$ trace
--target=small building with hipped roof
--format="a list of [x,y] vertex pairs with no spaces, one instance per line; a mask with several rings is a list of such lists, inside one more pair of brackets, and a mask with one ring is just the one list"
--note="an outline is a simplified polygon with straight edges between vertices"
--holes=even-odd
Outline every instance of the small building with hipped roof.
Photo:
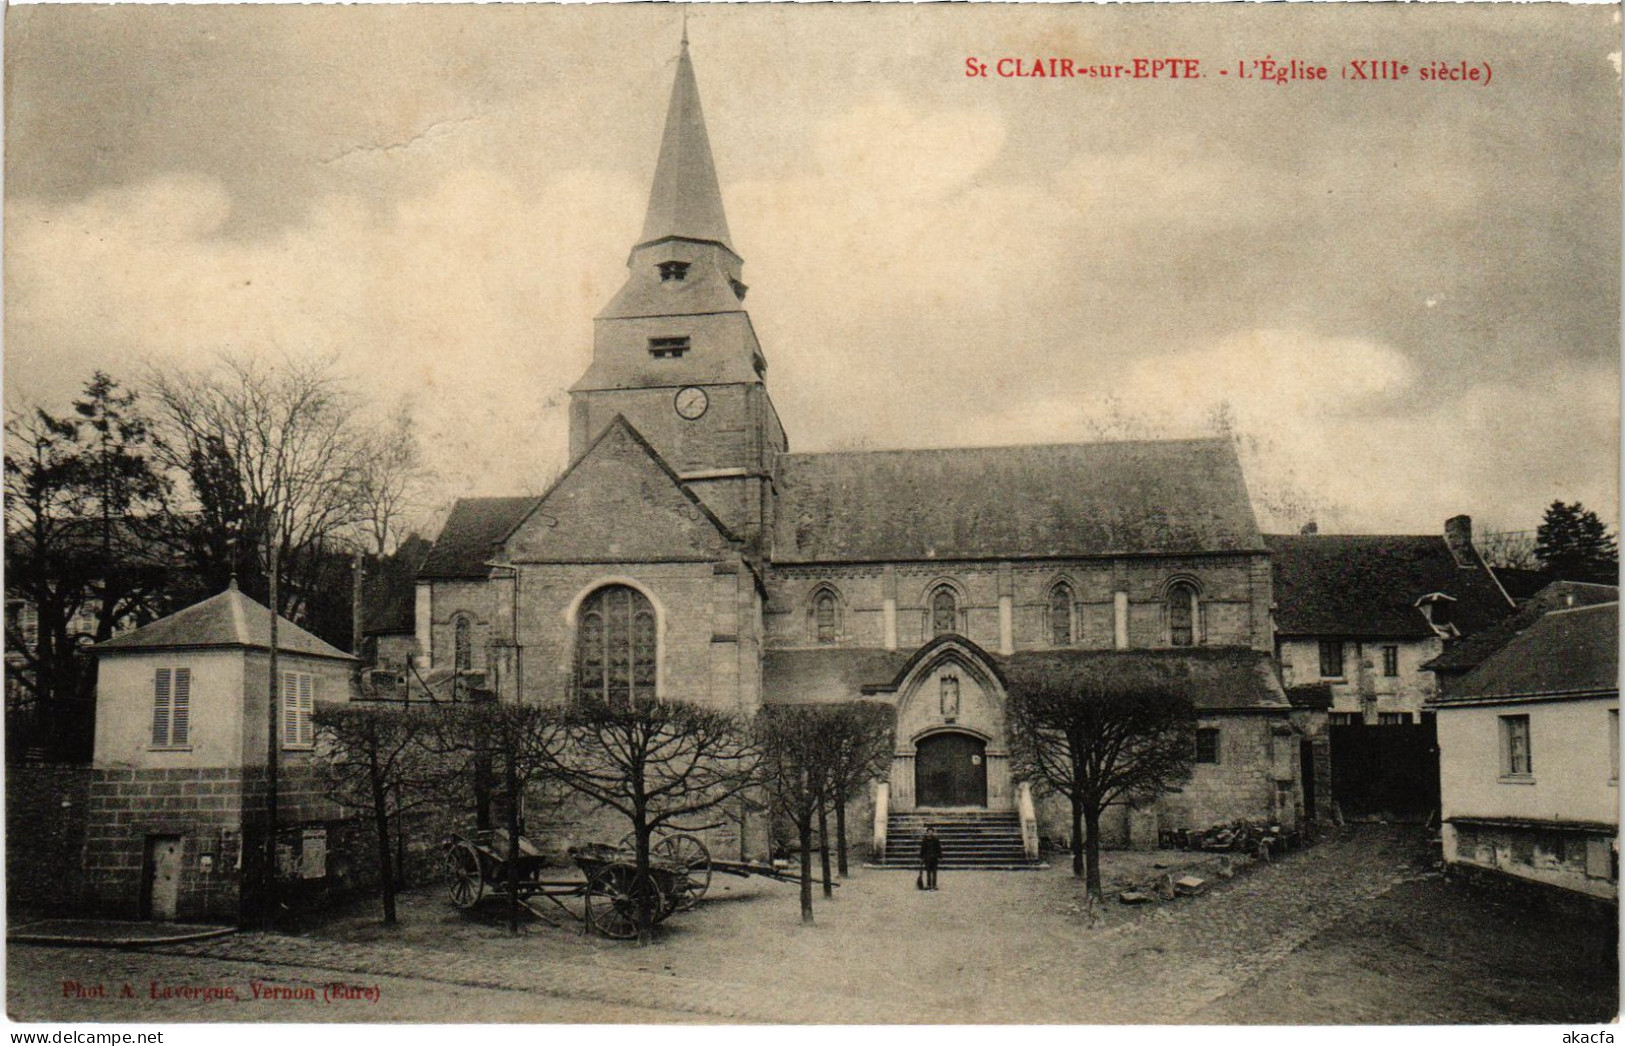
[[1619,772],[1618,602],[1549,611],[1430,703],[1437,715],[1441,776],[1441,809],[1444,858],[1452,869],[1534,883],[1617,904]]
[[[271,610],[242,593],[234,582],[224,592],[94,647],[98,668],[96,733],[84,862],[88,907],[105,915],[174,920],[236,920],[243,912],[245,870],[256,867],[251,847],[264,845],[269,741]],[[278,619],[278,844],[280,873],[288,878],[326,878],[327,826],[342,813],[321,797],[312,768],[315,740],[311,717],[316,702],[345,702],[353,696],[356,659],[287,620]]]

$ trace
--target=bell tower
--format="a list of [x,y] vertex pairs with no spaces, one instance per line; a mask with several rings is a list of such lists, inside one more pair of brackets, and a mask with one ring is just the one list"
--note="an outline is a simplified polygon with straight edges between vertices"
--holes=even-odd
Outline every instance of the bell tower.
[[630,252],[626,284],[596,318],[592,364],[571,390],[570,454],[575,461],[617,415],[623,415],[725,524],[754,547],[761,543],[774,458],[788,446],[765,384],[767,364],[743,304],[742,260],[733,249],[700,102],[685,29],[642,234]]

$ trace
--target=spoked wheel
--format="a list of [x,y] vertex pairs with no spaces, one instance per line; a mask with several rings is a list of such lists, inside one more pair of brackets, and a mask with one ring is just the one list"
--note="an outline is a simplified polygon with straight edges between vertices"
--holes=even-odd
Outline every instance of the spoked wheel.
[[636,869],[611,865],[601,869],[589,880],[586,898],[587,924],[612,939],[631,939],[638,936],[642,928],[653,925],[670,906],[670,901],[652,876],[638,876]]
[[483,896],[484,884],[478,856],[474,849],[466,843],[458,843],[447,851],[446,858],[449,877],[449,891],[452,902],[457,908],[465,910],[473,908]]
[[676,906],[680,911],[692,908],[707,892],[712,873],[708,849],[698,837],[687,834],[664,837],[651,848],[651,856],[671,865],[678,874],[675,893]]

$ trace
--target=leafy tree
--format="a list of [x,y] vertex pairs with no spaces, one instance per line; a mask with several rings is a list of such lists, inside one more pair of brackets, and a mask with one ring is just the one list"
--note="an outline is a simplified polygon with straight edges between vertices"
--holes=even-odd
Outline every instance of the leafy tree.
[[1594,511],[1585,509],[1580,502],[1566,503],[1555,499],[1548,508],[1536,533],[1535,556],[1545,568],[1561,579],[1615,583],[1618,575],[1618,552],[1616,539]]
[[797,829],[800,855],[800,898],[802,922],[814,922],[812,895],[812,844],[814,825],[823,804],[834,759],[833,725],[839,714],[830,706],[808,705],[770,705],[762,708],[756,718],[756,734],[761,753],[761,773],[773,812],[791,822]]
[[[581,697],[555,711],[555,731],[548,744],[538,751],[549,775],[565,787],[620,813],[630,823],[635,840],[636,872],[640,883],[649,879],[651,837],[661,829],[681,827],[686,820],[719,810],[752,786],[758,758],[745,724],[732,712],[678,701],[636,700],[626,703]],[[648,926],[651,913],[645,912],[639,922]]]
[[1102,896],[1099,862],[1099,822],[1104,807],[1118,801],[1144,801],[1171,790],[1189,778],[1194,757],[1195,711],[1182,680],[1187,671],[1178,658],[1147,652],[1042,652],[1017,653],[1006,665],[1012,770],[1042,793],[1062,794],[1071,805],[1073,874],[1086,877],[1087,892],[1098,901]]
[[326,794],[341,806],[370,813],[376,835],[383,922],[390,926],[397,924],[396,893],[401,871],[392,857],[392,839],[397,839],[402,815],[443,797],[450,765],[429,742],[436,734],[441,713],[433,709],[361,702],[342,705],[323,705],[315,710],[313,718],[322,759],[318,766]]
[[[143,622],[162,611],[171,565],[157,544],[153,526],[170,488],[152,458],[159,446],[135,396],[105,374],[97,371],[65,416],[39,409],[9,420],[6,429],[5,570],[9,611],[7,619],[8,675],[31,700],[38,725],[56,736],[48,745],[59,758],[87,757],[92,723],[94,663],[82,655],[82,641],[109,639],[122,622]],[[25,628],[24,606],[31,614],[33,628]]]

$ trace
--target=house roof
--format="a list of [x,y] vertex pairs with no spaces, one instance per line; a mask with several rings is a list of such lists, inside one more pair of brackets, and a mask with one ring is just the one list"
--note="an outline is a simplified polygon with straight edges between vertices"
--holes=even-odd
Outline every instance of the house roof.
[[1448,673],[1464,673],[1481,663],[1549,612],[1570,607],[1598,605],[1619,600],[1617,586],[1565,581],[1550,583],[1524,602],[1514,614],[1489,627],[1450,643],[1441,654],[1422,666],[1426,670]]
[[[1188,650],[1126,651],[1069,649],[1026,651],[1004,656],[988,655],[986,659],[1000,677],[1006,672],[1039,671],[1046,665],[1086,666],[1091,663],[1170,668],[1187,687],[1199,711],[1289,708],[1289,703],[1272,669],[1268,653],[1242,648],[1197,648]],[[827,647],[814,649],[766,651],[763,656],[765,702],[770,704],[839,702],[859,699],[865,690],[894,689],[914,666],[920,652]]]
[[1416,601],[1435,592],[1453,599],[1451,621],[1462,634],[1470,634],[1508,616],[1513,609],[1485,568],[1458,566],[1443,536],[1361,535],[1267,535],[1264,539],[1271,552],[1277,632],[1283,635],[1361,636],[1399,638],[1429,638],[1436,634]]
[[[269,650],[271,613],[268,608],[242,593],[234,583],[223,592],[142,627],[97,644],[92,648],[98,653],[119,653],[168,649],[237,648]],[[277,648],[282,652],[322,658],[355,660],[353,656],[330,645],[285,618],[279,617]]]
[[1436,705],[1476,703],[1498,699],[1603,695],[1618,692],[1618,602],[1550,611],[1461,679],[1449,692],[1430,701]]
[[1114,663],[1133,669],[1138,666],[1164,680],[1170,670],[1187,691],[1199,712],[1288,709],[1292,707],[1276,676],[1269,653],[1240,647],[1186,648],[1182,649],[1130,650],[1065,649],[1022,651],[998,659],[1012,679],[1018,679],[1024,673],[1042,669],[1046,664],[1073,668]]
[[458,499],[418,573],[419,578],[432,579],[483,578],[490,574],[488,565],[495,544],[507,535],[540,501],[538,496],[488,497]]
[[779,492],[773,559],[782,563],[1053,557],[1263,551],[1263,547],[1234,446],[1227,440],[1207,439],[782,455],[776,476]]
[[865,688],[885,687],[891,684],[910,660],[910,653],[877,649],[822,647],[810,649],[764,651],[762,659],[764,702],[770,704],[834,703],[858,699]]

